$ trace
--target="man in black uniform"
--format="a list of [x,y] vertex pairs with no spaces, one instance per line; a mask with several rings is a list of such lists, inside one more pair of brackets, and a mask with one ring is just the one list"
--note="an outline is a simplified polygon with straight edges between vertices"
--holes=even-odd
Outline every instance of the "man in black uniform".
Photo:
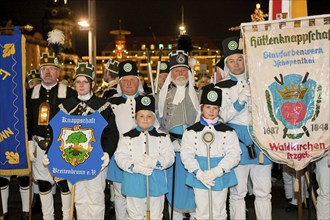
[[[42,207],[43,219],[54,219],[54,201],[51,189],[55,182],[47,167],[43,165],[42,161],[46,151],[51,143],[52,139],[52,130],[48,123],[59,110],[59,105],[65,100],[75,95],[74,90],[61,83],[58,83],[58,78],[60,74],[60,69],[58,59],[54,53],[42,53],[40,60],[40,72],[42,80],[41,84],[28,91],[26,105],[27,103],[27,116],[28,134],[30,159],[32,163],[32,174],[34,179],[37,180],[39,188]],[[63,219],[68,219],[70,211],[70,192],[66,181],[57,180],[57,184],[61,191]]]
[[118,78],[119,63],[118,61],[113,59],[109,59],[107,63],[105,68],[106,68],[104,76],[104,80],[108,83],[108,87],[104,90],[103,97],[103,98],[108,99],[118,92],[117,91],[116,88],[117,90]]

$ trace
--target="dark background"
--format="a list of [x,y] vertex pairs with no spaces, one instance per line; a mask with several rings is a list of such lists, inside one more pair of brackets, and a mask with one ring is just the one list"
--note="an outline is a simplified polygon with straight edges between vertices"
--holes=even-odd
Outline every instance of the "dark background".
[[[114,39],[114,36],[109,34],[110,30],[119,29],[119,21],[121,19],[122,29],[131,31],[131,36],[150,36],[155,35],[157,40],[157,36],[177,36],[179,32],[178,28],[181,23],[181,6],[184,5],[184,20],[187,30],[187,34],[194,36],[208,36],[220,49],[222,39],[239,33],[230,31],[227,29],[238,25],[243,22],[251,22],[250,14],[254,11],[256,3],[260,3],[263,11],[268,14],[268,0],[205,0],[201,1],[195,0],[96,0],[97,55],[99,55],[109,42]],[[42,32],[42,20],[47,2],[47,0],[1,0],[0,25],[5,26],[4,21],[11,18],[15,25],[23,25],[30,24],[34,26],[34,31]],[[68,0],[68,6],[72,11],[72,15],[75,22],[88,15],[88,0]],[[315,15],[330,13],[330,0],[308,0],[308,16]],[[88,41],[87,32],[77,30],[74,36],[76,43],[76,52],[80,55],[87,55]]]

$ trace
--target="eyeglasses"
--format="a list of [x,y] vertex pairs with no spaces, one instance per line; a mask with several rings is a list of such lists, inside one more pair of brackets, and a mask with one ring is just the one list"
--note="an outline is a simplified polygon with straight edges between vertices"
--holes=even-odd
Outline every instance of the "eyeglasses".
[[45,72],[46,71],[54,71],[59,69],[56,67],[41,67],[40,70],[41,71]]
[[81,80],[77,80],[76,79],[75,84],[89,84],[89,81],[88,80],[84,80],[80,81]]

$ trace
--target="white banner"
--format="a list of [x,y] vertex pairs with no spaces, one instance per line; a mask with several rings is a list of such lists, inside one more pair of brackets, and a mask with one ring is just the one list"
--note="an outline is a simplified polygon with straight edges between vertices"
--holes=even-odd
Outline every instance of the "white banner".
[[300,22],[300,27],[296,27],[297,19],[273,22],[242,24],[242,30],[244,39],[251,90],[252,102],[252,119],[253,135],[256,142],[272,160],[282,164],[286,164],[296,170],[300,170],[304,168],[311,162],[323,156],[329,148],[329,84],[330,34],[329,15],[312,20],[312,22],[306,19]]

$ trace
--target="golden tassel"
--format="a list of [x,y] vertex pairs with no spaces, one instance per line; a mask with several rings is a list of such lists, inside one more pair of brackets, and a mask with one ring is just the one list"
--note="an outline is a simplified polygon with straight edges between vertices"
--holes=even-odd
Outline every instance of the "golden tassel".
[[294,192],[299,192],[299,181],[296,175],[294,182]]
[[264,164],[264,155],[263,151],[260,151],[259,158],[259,164]]

